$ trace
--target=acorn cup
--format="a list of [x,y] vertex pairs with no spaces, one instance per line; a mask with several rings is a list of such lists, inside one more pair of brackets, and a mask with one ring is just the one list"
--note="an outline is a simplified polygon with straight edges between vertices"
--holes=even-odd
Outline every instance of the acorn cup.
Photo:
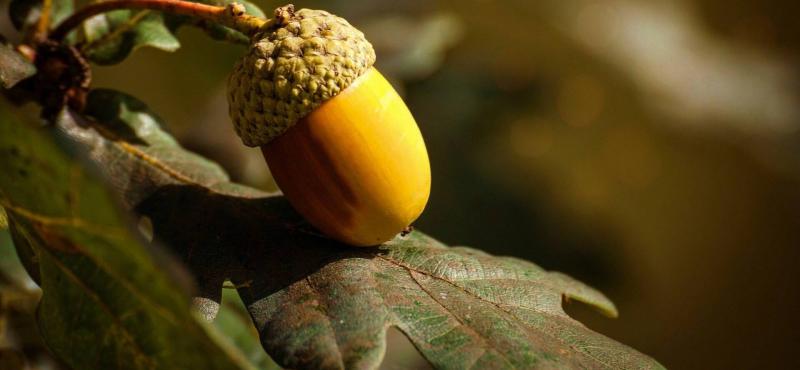
[[231,118],[237,133],[246,146],[259,146],[278,185],[293,207],[311,224],[330,237],[353,246],[372,246],[388,241],[411,224],[423,211],[430,193],[430,165],[424,142],[413,117],[400,97],[384,77],[372,66],[375,60],[374,50],[363,34],[343,19],[324,11],[304,9],[297,11],[290,5],[276,9],[274,19],[252,37],[249,51],[237,64],[228,80],[228,99]]

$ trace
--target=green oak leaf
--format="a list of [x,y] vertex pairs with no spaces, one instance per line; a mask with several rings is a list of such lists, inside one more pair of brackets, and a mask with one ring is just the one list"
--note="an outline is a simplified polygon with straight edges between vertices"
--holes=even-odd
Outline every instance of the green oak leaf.
[[85,43],[82,48],[87,58],[96,64],[109,65],[118,63],[125,59],[130,53],[141,47],[151,47],[166,51],[174,51],[178,49],[180,44],[171,31],[164,23],[164,17],[162,13],[150,10],[118,10],[95,16],[84,22],[82,29]]
[[[531,263],[512,258],[498,258],[470,248],[448,248],[420,233],[396,239],[372,253],[318,250],[321,266],[302,280],[286,281],[287,287],[278,289],[277,284],[259,289],[242,289],[258,327],[263,331],[265,346],[280,353],[290,367],[348,368],[375,367],[383,355],[387,326],[397,326],[435,367],[441,369],[526,368],[606,368],[610,369],[661,368],[658,363],[630,348],[592,331],[566,315],[561,307],[562,297],[585,302],[612,316],[617,315],[614,306],[602,294],[565,275],[546,271]],[[288,333],[288,328],[295,328],[290,335],[277,336],[273,333]]]
[[259,334],[253,323],[245,306],[233,286],[223,289],[222,300],[219,311],[213,323],[220,333],[245,355],[249,362],[259,369],[264,370],[281,369],[266,353],[259,342]]
[[[229,182],[228,176],[218,164],[191,152],[182,149],[173,137],[162,129],[161,119],[142,102],[131,96],[110,89],[93,89],[88,95],[84,114],[92,119],[80,124],[92,126],[101,136],[92,139],[97,140],[103,139],[116,145],[108,145],[93,152],[91,159],[97,163],[108,163],[99,169],[105,172],[108,178],[116,179],[112,184],[118,191],[126,205],[132,208],[161,186],[172,183],[180,183],[191,180],[206,187]],[[78,138],[81,132],[79,126],[73,130],[63,130],[67,137]],[[65,128],[76,123],[64,121],[61,126]],[[97,145],[97,143],[79,142],[80,146]]]
[[386,329],[397,326],[436,368],[604,368],[641,369],[662,368],[654,359],[590,330],[564,313],[561,300],[582,301],[613,317],[617,313],[612,303],[601,293],[565,275],[544,270],[534,264],[514,258],[492,256],[470,248],[446,246],[419,232],[399,237],[379,248],[352,248],[324,238],[308,227],[283,198],[229,182],[223,174],[206,175],[208,162],[184,150],[162,132],[157,117],[131,96],[104,90],[90,93],[87,122],[63,120],[57,124],[64,140],[90,154],[132,210],[149,220],[156,241],[166,244],[187,265],[201,288],[196,301],[207,318],[213,318],[218,311],[223,281],[232,281],[259,331],[261,344],[280,366],[303,369],[377,368],[385,354]]
[[[89,153],[89,157],[127,208],[138,211],[144,217],[152,216],[139,209],[170,189],[197,189],[207,195],[220,194],[234,194],[237,199],[261,199],[271,195],[255,189],[231,183],[227,175],[217,164],[184,149],[167,133],[162,128],[161,119],[143,103],[132,96],[108,89],[94,89],[88,94],[84,117],[75,114],[56,123],[62,138],[73,146]],[[216,316],[224,275],[204,271],[202,266],[195,270],[195,266],[189,265],[199,288],[199,296],[207,300],[196,300],[201,307],[196,307],[210,319]],[[214,217],[213,213],[201,211],[205,215]]]
[[43,294],[37,310],[39,332],[50,350],[74,369],[212,369],[251,368],[238,351],[215,339],[216,331],[191,314],[187,286],[181,283],[180,268],[158,250],[145,244],[127,225],[127,217],[116,205],[114,198],[87,168],[63,151],[53,138],[54,130],[36,125],[16,115],[5,101],[0,100],[0,165],[5,173],[0,178],[0,203],[8,214],[15,242],[21,257],[37,271],[31,274],[39,282]]
[[[178,49],[181,45],[174,34],[181,25],[190,24],[198,26],[205,30],[212,38],[240,43],[248,43],[248,38],[239,32],[221,25],[187,17],[150,10],[118,10],[93,17],[84,23],[81,29],[84,43],[82,49],[89,60],[100,65],[109,65],[119,63],[140,47],[151,47],[170,52]],[[264,13],[256,6],[248,2],[243,2],[248,13],[254,15],[263,17]],[[234,1],[195,1],[206,4],[223,6]]]
[[32,76],[36,73],[36,69],[34,65],[11,47],[11,46],[1,43],[0,44],[0,86],[7,89],[12,87],[22,80]]

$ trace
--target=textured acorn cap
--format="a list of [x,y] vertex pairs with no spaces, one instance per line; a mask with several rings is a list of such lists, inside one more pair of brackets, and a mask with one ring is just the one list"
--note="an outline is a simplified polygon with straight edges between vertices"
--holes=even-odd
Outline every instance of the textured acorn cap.
[[371,67],[375,60],[374,50],[362,33],[343,19],[324,11],[304,9],[295,12],[292,4],[276,9],[274,19],[266,24],[262,31],[253,36],[248,54],[239,60],[228,80],[228,93],[229,113],[237,133],[246,146],[261,146],[279,136],[325,101],[335,96]]

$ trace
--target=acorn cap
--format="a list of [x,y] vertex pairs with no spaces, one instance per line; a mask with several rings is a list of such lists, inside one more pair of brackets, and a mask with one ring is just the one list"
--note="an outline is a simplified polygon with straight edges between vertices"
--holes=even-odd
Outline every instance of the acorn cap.
[[261,146],[279,136],[325,101],[335,96],[371,67],[375,60],[375,52],[362,33],[343,19],[324,11],[304,9],[295,12],[293,4],[276,9],[275,18],[266,24],[263,30],[253,36],[248,54],[239,60],[228,80],[228,93],[229,113],[237,133],[246,146]]

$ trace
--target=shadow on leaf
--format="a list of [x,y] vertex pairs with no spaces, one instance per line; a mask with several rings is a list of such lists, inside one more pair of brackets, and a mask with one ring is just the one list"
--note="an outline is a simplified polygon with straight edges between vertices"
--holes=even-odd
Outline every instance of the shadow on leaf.
[[[398,327],[435,368],[659,368],[660,364],[643,354],[592,331],[565,314],[561,306],[564,297],[584,302],[611,316],[617,314],[614,305],[599,292],[562,273],[548,272],[532,263],[511,257],[496,257],[468,247],[451,248],[417,231],[375,248],[352,248],[319,236],[292,209],[284,198],[230,182],[218,165],[184,149],[160,128],[159,119],[144,107],[128,115],[129,107],[139,107],[135,98],[112,91],[100,91],[90,106],[122,101],[124,109],[91,108],[99,122],[86,127],[66,118],[57,124],[65,139],[81,152],[90,153],[89,160],[97,167],[128,208],[151,221],[156,242],[168,246],[189,268],[198,283],[201,303],[217,307],[199,307],[207,318],[213,318],[219,306],[223,281],[233,281],[259,332],[262,345],[273,359],[286,368],[378,368],[385,354],[387,328]],[[138,141],[128,139],[132,131]]]
[[304,279],[331,261],[344,258],[372,258],[379,250],[349,247],[317,235],[292,209],[283,197],[267,196],[260,198],[245,198],[213,192],[206,188],[193,185],[168,185],[160,188],[136,207],[135,212],[152,220],[155,239],[165,244],[185,263],[196,277],[202,296],[219,302],[221,284],[229,278],[237,287],[246,287],[251,294],[260,297],[271,295],[296,282]]

